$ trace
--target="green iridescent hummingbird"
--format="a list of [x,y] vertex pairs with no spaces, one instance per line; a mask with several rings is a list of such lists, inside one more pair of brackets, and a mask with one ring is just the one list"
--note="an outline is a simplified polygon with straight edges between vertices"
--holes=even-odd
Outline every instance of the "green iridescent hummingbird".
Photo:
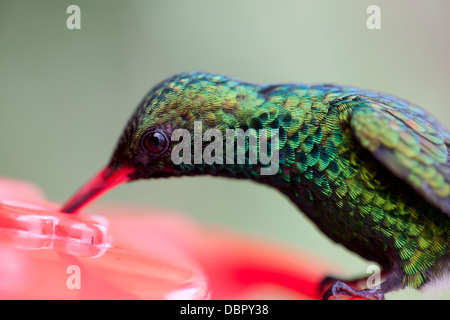
[[[353,281],[336,281],[324,292],[324,298],[338,297],[343,295],[382,299],[386,293],[407,287],[420,288],[443,278],[449,272],[450,194],[450,132],[434,118],[417,106],[393,96],[347,86],[290,84],[268,85],[256,85],[213,74],[193,72],[177,75],[159,84],[147,94],[129,121],[108,165],[73,196],[60,211],[69,213],[75,212],[100,195],[120,183],[139,179],[184,176],[209,175],[253,180],[273,187],[288,197],[329,238],[366,259],[377,262],[383,268],[383,281],[380,286],[358,289],[353,286]],[[203,130],[214,129],[224,133],[228,129],[278,131],[278,171],[272,175],[262,175],[260,169],[265,165],[248,161],[239,164],[195,162],[175,164],[171,156],[175,143],[171,137],[175,130],[184,129],[194,133],[196,121],[201,121]],[[246,152],[247,161],[251,152]]]

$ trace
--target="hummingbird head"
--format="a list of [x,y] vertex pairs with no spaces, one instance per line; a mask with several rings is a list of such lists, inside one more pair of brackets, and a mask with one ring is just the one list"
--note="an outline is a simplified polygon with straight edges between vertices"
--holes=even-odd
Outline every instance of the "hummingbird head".
[[[204,73],[191,72],[177,75],[161,83],[155,87],[145,96],[126,126],[109,163],[70,199],[60,211],[70,213],[78,211],[83,207],[110,189],[125,182],[145,178],[153,178],[200,174],[198,170],[205,172],[205,167],[200,168],[195,164],[194,153],[190,154],[191,159],[182,163],[175,163],[171,156],[175,143],[172,136],[178,128],[192,134],[200,121],[203,127],[202,131],[212,128],[222,131],[226,129],[240,127],[238,105],[240,101],[258,99],[254,87],[223,76]],[[193,143],[192,136],[183,138]]]

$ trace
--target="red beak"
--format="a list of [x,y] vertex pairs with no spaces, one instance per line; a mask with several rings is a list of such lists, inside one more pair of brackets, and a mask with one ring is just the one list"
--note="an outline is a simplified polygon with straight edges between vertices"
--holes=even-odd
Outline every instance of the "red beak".
[[70,213],[75,213],[79,211],[84,207],[111,189],[130,180],[129,175],[133,170],[129,168],[124,168],[116,169],[108,167],[105,167],[92,178],[62,207],[61,212]]

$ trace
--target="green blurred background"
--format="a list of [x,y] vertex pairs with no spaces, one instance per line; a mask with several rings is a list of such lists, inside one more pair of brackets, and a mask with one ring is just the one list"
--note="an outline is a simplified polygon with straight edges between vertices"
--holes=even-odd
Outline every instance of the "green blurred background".
[[[224,1],[192,1],[38,0],[0,0],[0,175],[32,181],[42,187],[52,201],[63,202],[109,160],[113,148],[126,122],[141,99],[151,87],[173,74],[193,70],[219,73],[247,81],[260,83],[295,82],[315,83],[330,82],[352,85],[394,94],[419,104],[439,118],[446,126],[450,128],[450,35],[450,1],[363,1],[359,0],[283,1],[232,0]],[[246,233],[275,239],[297,248],[304,248],[328,258],[347,270],[346,275],[363,275],[369,263],[333,243],[324,236],[280,194],[266,187],[248,182],[203,177],[134,182],[112,191],[97,202],[128,202],[180,211],[205,224],[220,225]],[[366,7],[375,3],[381,7],[381,30],[367,30],[366,25]],[[81,30],[68,30],[66,9],[71,3],[81,7]],[[442,293],[420,293],[412,290],[388,295],[388,298],[450,298],[449,289]]]

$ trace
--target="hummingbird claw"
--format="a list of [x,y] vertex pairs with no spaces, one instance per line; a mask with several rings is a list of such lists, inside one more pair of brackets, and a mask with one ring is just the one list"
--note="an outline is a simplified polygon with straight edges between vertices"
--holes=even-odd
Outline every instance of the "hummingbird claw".
[[329,288],[334,282],[338,281],[338,279],[332,276],[326,276],[321,282],[319,286],[319,293],[324,293],[328,287]]
[[[384,300],[384,294],[380,288],[370,288],[362,290],[358,290],[354,289],[347,284],[341,281],[337,281],[327,289],[322,298],[322,300],[328,300],[331,298],[338,300],[342,298],[339,296],[346,296],[351,298],[354,297],[358,297],[370,300]],[[323,281],[327,281],[330,279],[326,279]]]

